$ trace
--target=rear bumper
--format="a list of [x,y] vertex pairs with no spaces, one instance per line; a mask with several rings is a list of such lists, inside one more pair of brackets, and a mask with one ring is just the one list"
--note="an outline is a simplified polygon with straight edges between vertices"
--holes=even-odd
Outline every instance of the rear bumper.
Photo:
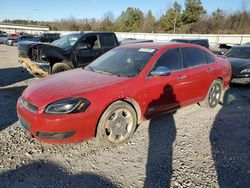
[[37,77],[44,77],[48,75],[49,68],[50,68],[49,64],[44,64],[46,63],[41,64],[34,62],[33,62],[27,57],[19,57],[18,61],[20,62],[22,66],[26,69],[33,75]]

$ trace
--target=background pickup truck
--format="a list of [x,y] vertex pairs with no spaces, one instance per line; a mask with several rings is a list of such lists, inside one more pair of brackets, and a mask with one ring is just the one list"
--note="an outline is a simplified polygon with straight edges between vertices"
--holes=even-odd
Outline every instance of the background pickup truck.
[[29,41],[18,43],[19,57],[19,62],[32,74],[38,77],[42,77],[47,75],[56,73],[68,70],[79,67],[84,67],[95,59],[109,50],[119,45],[119,43],[115,34],[111,32],[89,32],[85,33],[76,33],[65,36],[49,44],[29,42]]

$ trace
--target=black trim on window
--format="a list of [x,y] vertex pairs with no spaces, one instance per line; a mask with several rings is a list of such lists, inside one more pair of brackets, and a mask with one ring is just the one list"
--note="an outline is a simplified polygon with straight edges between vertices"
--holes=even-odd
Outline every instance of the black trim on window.
[[[207,64],[211,64],[215,62],[215,58],[208,52],[204,50],[203,49],[203,53],[204,53],[207,60]],[[212,60],[213,61],[209,61],[209,56]]]

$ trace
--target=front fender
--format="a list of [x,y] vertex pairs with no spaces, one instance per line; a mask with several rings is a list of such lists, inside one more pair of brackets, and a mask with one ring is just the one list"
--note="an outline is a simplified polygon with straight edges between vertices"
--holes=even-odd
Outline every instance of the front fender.
[[32,51],[36,51],[34,50],[40,51],[41,54],[39,54],[43,56],[42,57],[41,59],[46,60],[50,62],[59,62],[63,61],[67,59],[65,50],[64,50],[61,48],[54,46],[46,44],[38,44],[34,46],[33,45]]

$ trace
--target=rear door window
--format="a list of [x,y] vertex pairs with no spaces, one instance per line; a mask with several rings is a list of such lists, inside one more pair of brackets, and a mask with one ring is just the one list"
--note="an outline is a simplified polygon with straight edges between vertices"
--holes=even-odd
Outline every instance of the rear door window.
[[186,47],[181,49],[182,51],[183,60],[184,68],[187,68],[197,66],[204,64],[207,64],[207,60],[205,56],[205,55],[202,50],[198,48]]
[[102,46],[102,47],[106,47],[107,48],[117,46],[115,38],[116,37],[112,34],[102,34],[100,35],[100,39]]

